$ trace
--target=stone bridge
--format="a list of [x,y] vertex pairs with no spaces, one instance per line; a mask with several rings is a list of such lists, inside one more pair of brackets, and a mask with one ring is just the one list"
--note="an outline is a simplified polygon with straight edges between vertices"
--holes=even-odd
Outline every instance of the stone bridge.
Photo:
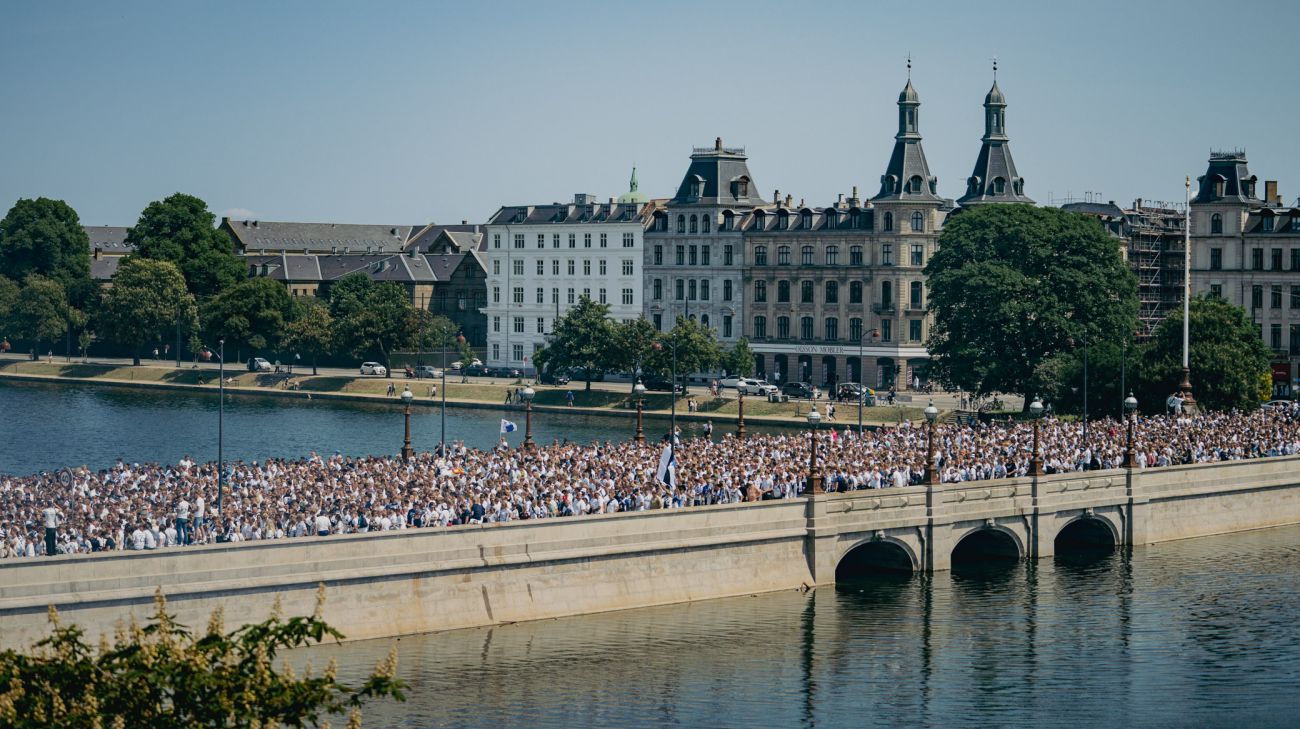
[[831,584],[843,576],[874,570],[941,571],[973,560],[1046,558],[1064,551],[1099,545],[1137,545],[1300,522],[1300,456],[1129,471],[1119,470],[833,494],[755,503],[329,537],[211,545],[179,549],[0,561],[0,648],[27,645],[46,634],[46,606],[56,605],[64,619],[82,624],[91,638],[150,612],[154,591],[161,586],[181,623],[203,626],[211,609],[222,605],[228,626],[262,620],[278,596],[288,614],[310,614],[319,583],[328,586],[325,618],[353,639],[385,637]]

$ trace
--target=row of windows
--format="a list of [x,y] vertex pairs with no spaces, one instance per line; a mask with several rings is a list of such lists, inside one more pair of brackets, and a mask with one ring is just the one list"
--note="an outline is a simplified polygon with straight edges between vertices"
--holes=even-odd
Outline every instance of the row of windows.
[[[1210,219],[1210,230],[1211,234],[1224,234],[1223,219],[1222,214],[1214,213]],[[1262,216],[1260,226],[1261,232],[1274,232],[1277,228],[1277,218],[1274,216]],[[1286,225],[1289,232],[1300,232],[1300,217],[1292,217]]]
[[[621,240],[623,248],[635,248],[635,234],[631,232],[623,232]],[[567,247],[572,249],[578,247],[578,233],[567,233]],[[582,233],[582,248],[593,248],[593,233]],[[514,236],[514,248],[519,249],[525,248],[525,235],[517,232]],[[556,249],[561,248],[562,233],[551,233],[551,248]],[[598,233],[598,248],[607,248],[609,243],[608,233]],[[546,233],[537,233],[536,238],[536,248],[541,249],[546,249]],[[501,249],[501,234],[493,233],[493,249]]]
[[[918,280],[909,283],[909,308],[920,309],[924,306],[923,283]],[[831,304],[839,303],[840,293],[840,286],[838,281],[828,281],[823,284],[823,295],[824,303]],[[848,304],[862,304],[864,297],[864,284],[860,281],[849,281]],[[787,303],[791,302],[791,281],[779,279],[776,283],[776,303]],[[758,280],[753,282],[753,303],[768,302],[769,281]],[[805,280],[800,281],[800,303],[815,303],[815,281]],[[880,286],[880,304],[885,308],[893,303],[893,281],[881,281]]]
[[[690,265],[699,265],[708,266],[712,265],[712,248],[708,245],[688,245],[680,244],[675,246],[675,262],[677,266]],[[723,251],[721,265],[731,266],[735,264],[734,246],[729,244],[723,246]],[[653,252],[653,260],[656,265],[663,265],[664,255],[664,245],[654,245]]]
[[[1280,271],[1285,270],[1300,271],[1300,248],[1290,248],[1290,269],[1284,268],[1284,249],[1275,247],[1270,250],[1269,267],[1265,269],[1265,248],[1256,247],[1251,249],[1250,269],[1258,271],[1267,270]],[[1219,247],[1210,248],[1210,270],[1218,271],[1223,269],[1223,249]]]
[[[1268,325],[1267,338],[1270,347],[1276,351],[1282,351],[1284,346],[1282,340],[1282,328],[1281,324],[1274,323]],[[1300,355],[1300,324],[1289,324],[1289,349],[1287,350],[1290,355]],[[1261,328],[1261,336],[1264,332]]]
[[[711,300],[711,281],[707,279],[698,280],[692,279],[676,279],[674,289],[675,299],[679,301],[688,300],[696,300],[707,301]],[[657,300],[663,300],[664,281],[657,278],[652,281],[652,299]],[[733,289],[733,281],[725,279],[722,283],[722,301],[732,301],[734,296]]]
[[[733,336],[733,319],[731,315],[724,315],[722,318],[721,337],[729,339]],[[663,326],[663,317],[662,313],[654,313],[652,316],[652,323],[657,331],[664,331]],[[696,314],[690,314],[689,317],[692,321],[698,321],[705,327],[709,327],[711,324],[709,315],[707,314],[700,315],[698,319]]]
[[[621,273],[625,276],[634,276],[635,268],[634,259],[621,259]],[[514,276],[523,276],[525,269],[525,260],[517,259],[512,262],[511,270]],[[604,259],[598,259],[597,264],[598,275],[603,276],[608,275],[608,261]],[[535,262],[536,275],[541,276],[546,275],[546,261],[538,258]],[[576,275],[577,263],[576,259],[567,259],[565,269],[570,276]],[[556,276],[561,275],[561,261],[557,259],[551,259],[551,274]],[[582,265],[583,275],[592,275],[592,259],[582,259]],[[493,275],[501,276],[501,260],[495,258],[492,262]]]
[[[840,216],[845,216],[849,229],[871,229],[872,216],[856,210],[844,213],[832,208],[822,211],[824,228],[837,229],[841,226]],[[675,229],[677,234],[698,234],[711,232],[712,216],[677,214]],[[725,211],[718,226],[720,232],[736,231],[736,214],[730,211]],[[920,211],[914,211],[907,220],[913,232],[925,232],[925,215]],[[774,213],[776,221],[773,230],[791,230],[790,212],[781,211]],[[798,214],[799,229],[809,230],[815,227],[814,213],[805,209]],[[766,216],[772,214],[757,209],[754,213],[754,229],[758,231],[767,230]],[[893,212],[885,212],[881,219],[881,230],[888,233],[895,229]],[[669,217],[663,214],[657,214],[654,229],[661,232],[667,232]]]
[[[835,317],[827,317],[822,320],[822,340],[827,341],[840,341],[839,319]],[[791,339],[791,317],[778,315],[775,319],[774,339],[785,340]],[[805,316],[799,319],[799,340],[815,340],[815,321],[813,317]],[[864,339],[863,319],[855,317],[849,319],[847,341],[860,342]],[[754,317],[752,335],[758,340],[768,339],[768,320],[766,316],[759,315]],[[923,336],[923,320],[911,318],[908,322],[909,341],[920,342]],[[888,342],[892,341],[892,320],[882,320],[880,329],[873,332],[881,341]]]
[[[677,244],[675,248],[674,264],[679,266],[692,265],[712,265],[711,246],[704,246]],[[809,245],[800,247],[800,265],[819,265],[835,266],[841,263],[840,247],[836,245],[826,246],[822,251],[821,260],[817,260],[816,247]],[[925,265],[925,253],[924,244],[910,244],[907,263],[912,266],[921,267]],[[775,265],[785,266],[792,265],[793,246],[781,245],[776,248]],[[854,245],[848,248],[848,266],[861,266],[865,264],[864,246]],[[753,250],[753,263],[757,266],[770,265],[769,248],[765,245],[756,245]],[[894,266],[894,252],[892,243],[882,243],[880,249],[880,265]],[[664,265],[664,245],[655,245],[652,251],[652,259],[655,266]],[[723,266],[734,265],[734,246],[726,245],[723,249]]]
[[[1284,289],[1283,284],[1272,284],[1268,286],[1269,309],[1283,309]],[[1265,285],[1256,284],[1251,287],[1251,310],[1264,309]],[[1300,309],[1300,285],[1291,285],[1289,291],[1289,309]],[[1222,284],[1211,284],[1211,295],[1222,298]]]
[[[623,288],[621,292],[621,304],[628,306],[635,305],[634,288]],[[517,305],[523,305],[525,297],[525,287],[514,287],[512,291],[512,302]],[[545,289],[538,286],[535,290],[535,304],[546,304]],[[602,304],[609,303],[608,296],[608,288],[598,288],[598,302]],[[568,287],[566,303],[570,305],[576,303],[577,289]],[[559,305],[561,288],[551,288],[551,304]],[[500,293],[500,287],[493,287],[492,294],[492,304],[499,304],[501,300]],[[591,288],[582,288],[582,296],[590,298],[591,294]]]

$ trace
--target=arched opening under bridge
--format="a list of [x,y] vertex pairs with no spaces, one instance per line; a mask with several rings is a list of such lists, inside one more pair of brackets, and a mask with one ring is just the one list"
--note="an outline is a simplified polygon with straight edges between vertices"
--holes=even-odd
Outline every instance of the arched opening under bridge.
[[914,566],[911,557],[906,549],[897,543],[883,540],[865,542],[853,548],[841,558],[836,567],[836,578],[837,582],[881,575],[890,575],[907,576],[913,573]]
[[953,550],[951,558],[953,569],[958,569],[962,566],[995,563],[1010,563],[1019,560],[1022,556],[1016,540],[1007,532],[990,528],[983,528],[970,533],[961,539]]

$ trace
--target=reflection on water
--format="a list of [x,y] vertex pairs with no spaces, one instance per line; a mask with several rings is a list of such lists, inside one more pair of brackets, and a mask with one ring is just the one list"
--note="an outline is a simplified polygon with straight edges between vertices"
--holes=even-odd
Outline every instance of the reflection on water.
[[[367,713],[367,727],[595,727],[622,726],[724,727],[993,726],[1292,726],[1300,695],[1300,526],[1000,566],[959,574],[858,579],[804,594],[797,591],[404,638],[398,642],[402,676],[413,684],[408,703],[375,705]],[[392,640],[316,648],[301,656],[319,664],[338,654],[345,675],[355,676],[385,656]]]

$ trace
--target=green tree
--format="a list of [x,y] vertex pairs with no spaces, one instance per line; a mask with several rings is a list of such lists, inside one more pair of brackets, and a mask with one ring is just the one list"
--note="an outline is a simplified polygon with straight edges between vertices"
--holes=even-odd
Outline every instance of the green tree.
[[141,348],[147,344],[163,341],[180,324],[182,328],[191,331],[197,328],[197,315],[194,298],[186,289],[184,278],[176,266],[168,262],[130,256],[119,265],[111,285],[104,294],[98,311],[99,329],[108,339],[131,349],[134,363],[139,365]]
[[14,333],[13,310],[17,302],[21,289],[19,285],[4,275],[0,275],[0,337],[7,341],[10,336],[18,336]]
[[[614,338],[608,364],[611,370],[638,373],[643,372],[646,361],[653,356],[658,333],[653,324],[643,317],[626,322],[613,324]],[[635,380],[631,386],[635,387]]]
[[672,372],[674,344],[676,352],[676,372],[679,379],[684,375],[710,370],[718,366],[721,361],[723,354],[712,329],[704,326],[695,320],[679,316],[672,330],[658,336],[659,345],[647,363],[647,369],[658,374],[667,375]]
[[536,354],[534,364],[557,372],[580,368],[583,372],[586,390],[590,390],[592,379],[599,374],[611,370],[622,356],[617,350],[617,325],[608,318],[609,306],[592,301],[589,297],[583,296],[576,305],[555,322],[553,338],[546,348]]
[[320,674],[308,668],[300,678],[287,664],[278,672],[274,664],[278,653],[344,637],[321,619],[322,587],[313,616],[282,618],[278,603],[267,621],[226,631],[218,608],[203,631],[191,631],[168,614],[161,590],[156,593],[154,614],[148,623],[120,631],[112,642],[105,640],[96,648],[86,641],[83,628],[62,624],[54,607],[50,608],[51,635],[37,643],[29,653],[11,649],[0,653],[0,725],[17,729],[47,728],[92,729],[159,726],[248,728],[322,726],[329,716],[349,713],[348,727],[360,727],[360,707],[376,697],[404,701],[407,684],[396,677],[397,659],[396,649],[356,686],[338,681],[334,661]]
[[[1200,407],[1207,410],[1252,409],[1261,402],[1260,377],[1269,377],[1271,352],[1263,343],[1260,333],[1245,310],[1220,298],[1204,297],[1190,301],[1189,353],[1193,393]],[[1142,355],[1141,393],[1138,398],[1146,411],[1162,412],[1166,398],[1177,390],[1182,378],[1182,312],[1179,308],[1157,326]]]
[[1019,205],[984,205],[961,211],[947,222],[936,252],[926,267],[933,324],[927,346],[932,356],[931,375],[941,383],[982,395],[1003,392],[1024,394],[1028,403],[1034,395],[1056,390],[1060,368],[1051,361],[1054,356],[1080,349],[1085,338],[1092,345],[1121,341],[1136,329],[1136,282],[1123,260],[1117,240],[1108,235],[1095,218],[1054,209]]
[[304,353],[310,358],[313,376],[318,374],[317,363],[320,355],[329,353],[333,345],[333,320],[327,307],[321,302],[313,298],[299,300],[296,304],[293,318],[285,326],[281,342],[285,352],[295,354]]
[[228,345],[234,344],[236,348],[236,360],[242,360],[244,346],[248,346],[250,355],[259,350],[275,349],[279,343],[280,336],[293,313],[293,301],[284,285],[272,279],[259,277],[245,279],[224,289],[204,305],[201,311],[202,328],[209,340],[225,337]]
[[244,264],[236,255],[234,243],[226,233],[214,227],[215,217],[200,198],[176,192],[164,200],[151,202],[142,213],[137,223],[128,233],[127,242],[135,245],[137,256],[174,263],[183,274],[188,288],[196,297],[203,298],[215,295],[246,276]]
[[[423,364],[422,355],[425,351],[432,352],[439,352],[443,350],[455,351],[457,347],[456,338],[460,327],[445,315],[436,315],[426,309],[414,308],[413,313],[413,330],[415,347],[420,354],[417,358],[417,364]],[[439,365],[445,367],[445,362]]]
[[749,345],[747,338],[741,337],[732,348],[725,353],[721,366],[730,374],[742,377],[752,377],[755,367],[754,354]]
[[10,317],[14,331],[19,337],[33,342],[38,355],[45,350],[45,345],[61,338],[68,332],[70,323],[74,320],[74,309],[69,305],[63,286],[57,281],[38,274],[28,274],[11,310]]
[[358,272],[340,278],[329,289],[329,310],[334,322],[334,334],[336,346],[356,356],[376,355],[392,373],[389,358],[391,352],[413,341],[415,312],[402,286],[391,282],[375,282],[364,273]]
[[0,223],[0,271],[18,281],[30,274],[38,274],[54,280],[62,286],[69,301],[75,307],[83,307],[95,295],[95,287],[90,277],[90,242],[76,212],[63,201],[44,198],[18,200]]

